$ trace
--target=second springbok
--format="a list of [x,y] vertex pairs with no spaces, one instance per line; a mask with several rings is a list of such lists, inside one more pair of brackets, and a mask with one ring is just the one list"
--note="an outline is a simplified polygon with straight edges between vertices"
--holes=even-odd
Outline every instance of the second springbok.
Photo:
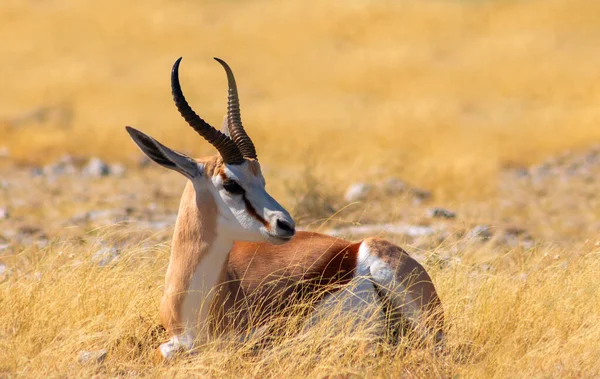
[[182,196],[172,242],[172,248],[160,310],[161,321],[171,338],[158,349],[164,358],[170,358],[179,351],[189,351],[218,334],[231,333],[242,336],[250,329],[276,333],[271,322],[284,318],[297,301],[312,301],[306,316],[307,324],[320,312],[326,312],[336,302],[352,308],[370,307],[381,314],[382,332],[393,340],[408,330],[439,343],[443,338],[443,313],[440,300],[430,277],[423,267],[401,248],[383,239],[371,238],[353,242],[318,233],[297,231],[292,216],[265,190],[265,182],[253,143],[242,126],[236,82],[231,69],[224,61],[215,58],[225,69],[228,81],[228,99],[227,114],[220,132],[197,115],[188,104],[181,90],[178,73],[181,57],[174,64],[171,75],[172,94],[177,108],[187,123],[218,151],[217,155],[201,159],[194,159],[170,149],[151,137],[128,126],[128,133],[143,152],[156,163],[180,173],[189,179]]

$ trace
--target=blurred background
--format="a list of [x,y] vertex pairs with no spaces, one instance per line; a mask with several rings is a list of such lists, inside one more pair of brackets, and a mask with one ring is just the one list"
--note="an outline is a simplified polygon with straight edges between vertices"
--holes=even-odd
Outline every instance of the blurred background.
[[486,1],[482,0],[398,1],[215,1],[167,0],[82,2],[74,0],[3,0],[0,6],[0,80],[0,146],[21,164],[46,164],[66,154],[100,157],[109,161],[132,164],[140,155],[124,131],[125,124],[144,130],[170,146],[197,156],[212,154],[213,150],[187,127],[172,104],[168,77],[175,58],[184,57],[180,72],[183,89],[196,111],[218,128],[226,108],[226,80],[223,70],[211,57],[221,57],[231,65],[238,79],[244,124],[257,145],[260,159],[273,175],[283,176],[309,168],[318,176],[341,185],[392,174],[431,190],[443,200],[487,195],[496,189],[499,169],[533,164],[566,149],[583,149],[600,142],[600,22],[600,2],[592,0]]

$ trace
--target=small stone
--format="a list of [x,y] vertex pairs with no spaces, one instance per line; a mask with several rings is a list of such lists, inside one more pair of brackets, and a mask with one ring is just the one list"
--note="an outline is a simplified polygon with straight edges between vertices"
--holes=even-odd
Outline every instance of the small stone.
[[410,191],[416,203],[420,203],[424,201],[426,201],[430,199],[432,195],[429,191],[421,189],[416,188],[412,188]]
[[388,195],[392,196],[400,194],[404,192],[408,187],[406,183],[394,177],[390,177],[380,184],[381,190]]
[[109,170],[110,175],[117,176],[122,176],[125,174],[126,170],[125,166],[122,164],[116,163],[118,164],[114,164],[110,165]]
[[512,247],[521,246],[525,248],[533,247],[534,241],[532,237],[526,230],[519,227],[509,227],[504,230],[502,238],[500,240],[504,243]]
[[29,236],[35,235],[39,234],[42,230],[40,227],[33,225],[22,225],[18,227],[18,230],[19,234]]
[[528,178],[530,177],[530,173],[528,169],[526,168],[521,167],[516,169],[515,170],[515,175],[519,178],[523,179]]
[[75,174],[77,172],[76,168],[74,164],[75,159],[70,155],[64,155],[58,160],[53,164],[48,165],[44,166],[43,170],[43,174],[48,176],[69,175]]
[[568,176],[572,176],[576,175],[579,171],[580,167],[580,165],[576,163],[571,163],[565,170],[566,175]]
[[39,167],[35,167],[30,170],[31,177],[39,177],[44,175],[44,169],[43,169]]
[[459,257],[447,257],[442,259],[443,265],[445,267],[450,267],[459,265],[462,263],[462,259]]
[[106,358],[107,354],[107,349],[100,349],[102,350],[88,351],[79,351],[78,361],[80,364],[91,363],[95,363],[99,364],[103,363]]
[[427,213],[429,217],[436,218],[453,219],[456,218],[456,213],[452,211],[442,208],[435,208],[428,210],[428,212]]
[[89,176],[93,177],[97,177],[106,176],[110,174],[110,167],[103,161],[96,157],[92,157],[89,161],[87,165],[83,169],[83,174]]
[[491,227],[487,225],[477,225],[468,233],[468,237],[471,238],[476,238],[484,241],[489,240],[492,236],[492,234]]
[[7,266],[5,264],[1,263],[0,264],[0,279],[7,271]]
[[566,261],[561,264],[561,268],[564,270],[567,270],[568,268],[568,262]]
[[7,219],[10,217],[9,210],[8,212],[7,208],[0,208],[0,219]]
[[88,220],[92,221],[105,220],[109,220],[115,216],[118,212],[118,210],[108,209],[101,209],[103,210],[99,210],[89,211],[86,214],[87,221]]
[[373,186],[369,184],[365,183],[356,183],[349,186],[343,198],[348,202],[352,202],[359,201],[366,199],[373,190]]
[[544,163],[533,167],[534,174],[539,177],[544,177],[550,174],[551,168],[552,170],[552,165],[548,163]]
[[584,158],[586,164],[591,165],[598,163],[599,157],[600,159],[598,151],[590,151]]
[[100,267],[104,267],[117,260],[119,256],[119,252],[117,248],[113,246],[110,247],[106,246],[100,249],[95,253],[94,253],[92,257],[92,261],[96,262]]
[[55,164],[44,166],[43,173],[48,176],[69,175],[74,174],[76,171],[75,167],[71,164],[65,164],[57,163],[59,164]]
[[507,227],[505,230],[505,234],[509,236],[519,237],[522,236],[527,235],[527,231],[525,229],[518,227]]
[[39,238],[35,243],[38,247],[38,248],[42,249],[48,247],[50,243],[50,242],[47,238],[41,237],[43,238]]
[[396,234],[402,234],[411,237],[415,237],[428,236],[434,234],[436,230],[430,226],[422,225],[412,225],[407,227],[403,229],[399,228],[394,229],[394,228],[389,229],[393,232],[400,232]]

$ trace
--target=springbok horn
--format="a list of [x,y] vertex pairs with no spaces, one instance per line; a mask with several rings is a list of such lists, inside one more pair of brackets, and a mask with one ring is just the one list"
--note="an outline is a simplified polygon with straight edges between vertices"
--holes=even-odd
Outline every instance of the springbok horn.
[[244,162],[244,157],[240,150],[236,145],[234,141],[227,136],[210,125],[197,115],[189,105],[186,100],[181,89],[178,72],[181,56],[174,64],[171,75],[171,88],[174,101],[179,111],[182,116],[190,126],[208,142],[216,148],[226,164],[240,164]]
[[229,126],[230,135],[232,139],[238,147],[245,158],[253,159],[257,159],[255,148],[253,142],[245,131],[242,125],[240,113],[240,109],[238,93],[235,79],[232,70],[226,62],[216,57],[214,59],[222,65],[226,71],[228,82],[228,107],[227,118]]

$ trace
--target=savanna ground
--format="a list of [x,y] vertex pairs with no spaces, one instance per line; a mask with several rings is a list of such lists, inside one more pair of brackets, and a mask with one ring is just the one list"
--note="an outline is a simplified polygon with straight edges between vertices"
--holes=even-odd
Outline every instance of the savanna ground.
[[[600,375],[600,194],[600,2],[592,0],[332,2],[207,1],[85,2],[70,0],[3,0],[0,6],[0,81],[0,366],[0,377],[164,376],[175,377],[592,377]],[[180,55],[183,90],[199,114],[218,126],[225,109],[225,75],[211,57],[226,58],[238,77],[245,126],[256,143],[270,192],[292,212],[302,227],[362,238],[360,226],[389,225],[371,229],[405,247],[427,267],[443,300],[448,329],[446,352],[438,355],[426,348],[411,349],[408,342],[374,352],[364,348],[365,336],[359,332],[331,335],[326,327],[284,339],[260,352],[222,340],[203,347],[198,355],[166,364],[153,363],[154,349],[166,339],[157,317],[174,216],[185,179],[160,167],[139,165],[140,154],[124,132],[124,124],[142,129],[172,147],[199,156],[213,152],[180,118],[170,99],[169,70]],[[81,169],[92,155],[126,167],[125,173],[102,176],[83,175]],[[344,200],[345,188],[356,182],[376,183],[376,187],[357,202]],[[79,351],[107,349],[103,362],[78,363]],[[455,211],[456,218],[432,217],[435,206]],[[407,189],[389,185],[391,177],[407,182]],[[413,188],[431,191],[429,198]]]

